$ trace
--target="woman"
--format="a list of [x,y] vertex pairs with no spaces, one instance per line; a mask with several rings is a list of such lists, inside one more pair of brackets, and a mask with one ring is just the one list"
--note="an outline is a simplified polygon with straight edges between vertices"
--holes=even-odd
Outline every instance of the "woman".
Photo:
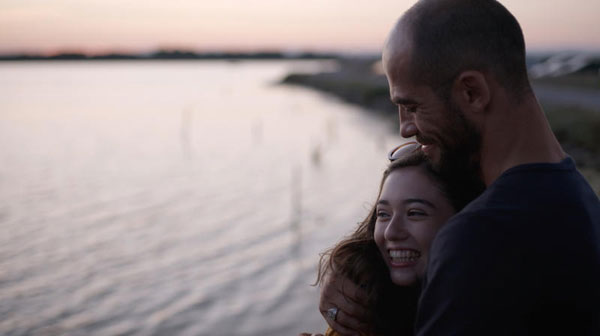
[[[319,264],[318,283],[322,283],[326,274],[334,273],[342,275],[356,284],[360,284],[367,294],[366,306],[369,316],[367,329],[369,335],[412,335],[417,303],[419,294],[419,280],[425,273],[430,245],[437,231],[452,215],[461,209],[482,191],[482,184],[474,182],[464,183],[469,180],[454,176],[452,180],[443,178],[434,171],[427,160],[418,143],[412,142],[400,146],[390,153],[390,164],[384,173],[376,203],[365,220],[361,223],[353,234],[341,241],[322,255]],[[337,314],[341,314],[335,306],[329,309],[329,318],[335,320]],[[329,328],[327,335],[338,335]]]

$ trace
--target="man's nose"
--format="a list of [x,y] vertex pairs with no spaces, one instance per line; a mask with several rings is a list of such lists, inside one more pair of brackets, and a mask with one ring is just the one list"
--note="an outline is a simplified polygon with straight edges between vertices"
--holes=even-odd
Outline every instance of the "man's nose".
[[417,134],[417,128],[414,119],[414,113],[410,113],[406,111],[400,107],[399,110],[400,133],[403,138],[409,138]]

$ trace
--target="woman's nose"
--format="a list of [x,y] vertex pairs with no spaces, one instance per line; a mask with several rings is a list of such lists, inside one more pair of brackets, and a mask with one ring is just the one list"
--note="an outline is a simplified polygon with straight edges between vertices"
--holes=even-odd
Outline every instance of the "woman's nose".
[[407,239],[410,235],[406,229],[405,224],[403,220],[400,216],[394,216],[386,228],[384,234],[384,239],[391,241],[395,241]]

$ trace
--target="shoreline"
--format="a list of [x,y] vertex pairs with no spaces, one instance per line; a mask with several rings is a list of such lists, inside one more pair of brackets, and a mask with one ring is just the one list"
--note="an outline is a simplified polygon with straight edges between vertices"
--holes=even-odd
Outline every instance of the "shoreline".
[[[596,193],[600,196],[600,98],[600,90],[587,90],[572,86],[568,87],[556,85],[550,85],[545,81],[533,80],[532,85],[549,121],[554,133],[566,152],[576,161],[578,168],[586,178]],[[398,122],[397,108],[389,99],[388,85],[385,76],[374,71],[375,59],[339,59],[339,71],[310,74],[290,73],[281,80],[279,84],[302,86],[317,90],[338,98],[348,103],[360,106],[373,113],[383,115]],[[548,89],[552,93],[547,95]]]

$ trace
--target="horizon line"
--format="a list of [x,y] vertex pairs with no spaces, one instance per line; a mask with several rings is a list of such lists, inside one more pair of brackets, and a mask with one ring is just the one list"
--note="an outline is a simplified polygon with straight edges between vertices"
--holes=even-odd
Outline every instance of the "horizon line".
[[[127,51],[117,48],[103,52],[88,52],[83,49],[71,48],[66,48],[62,50],[53,52],[32,52],[18,51],[0,52],[0,58],[29,58],[50,59],[65,56],[72,56],[91,59],[114,56],[118,56],[140,58],[146,58],[174,55],[186,55],[192,57],[196,56],[200,57],[231,56],[254,56],[259,55],[288,57],[292,58],[300,56],[327,56],[327,57],[351,55],[370,56],[380,55],[382,51],[366,50],[358,50],[354,51],[346,50],[340,50],[320,51],[307,49],[305,50],[298,49],[294,50],[282,48],[267,48],[252,50],[244,50],[228,49],[200,50],[182,47],[183,48],[157,48],[150,51]],[[568,47],[558,48],[533,48],[526,50],[527,54],[579,53],[600,54],[600,48],[576,48]]]

